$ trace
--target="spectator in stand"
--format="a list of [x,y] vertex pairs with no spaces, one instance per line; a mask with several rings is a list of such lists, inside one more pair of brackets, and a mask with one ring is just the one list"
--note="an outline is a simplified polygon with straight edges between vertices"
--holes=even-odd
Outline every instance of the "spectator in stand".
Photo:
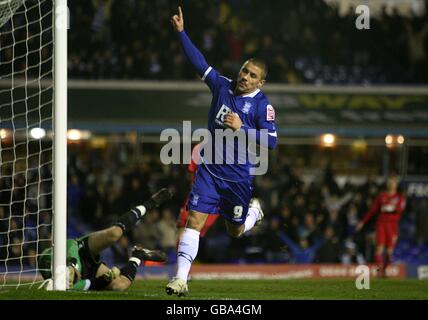
[[[282,3],[270,2],[262,6],[253,4],[244,8],[239,1],[225,2],[206,2],[202,5],[197,1],[189,1],[185,3],[190,16],[197,16],[194,31],[197,47],[202,47],[214,65],[221,66],[226,74],[236,68],[236,61],[247,56],[258,55],[261,47],[272,65],[271,82],[293,83],[297,82],[329,84],[398,83],[428,83],[427,56],[423,46],[427,38],[427,11],[421,17],[413,16],[407,17],[395,10],[390,13],[385,10],[379,15],[371,17],[371,23],[377,26],[376,32],[364,33],[358,32],[354,27],[355,13],[352,6],[344,16],[340,16],[339,9],[322,1],[316,3],[303,1]],[[71,20],[70,39],[70,73],[73,78],[97,79],[101,78],[164,79],[194,79],[194,75],[185,68],[185,61],[177,56],[172,35],[161,28],[168,22],[169,11],[165,2],[158,2],[153,9],[147,10],[149,1],[92,0],[88,1],[74,1],[70,3]],[[10,61],[11,50],[2,50],[1,61]],[[7,64],[2,65],[2,74],[8,74]],[[142,31],[146,35],[143,40],[139,36]],[[197,28],[202,22],[207,28]],[[367,46],[367,43],[376,43],[376,46]],[[226,41],[227,47],[218,45]],[[255,33],[254,25],[259,29]],[[217,41],[218,37],[225,41]]]
[[318,249],[315,261],[319,263],[339,263],[340,259],[341,245],[339,239],[335,233],[333,228],[329,225],[324,232],[324,237],[325,241],[319,249]]
[[355,242],[350,239],[346,239],[344,246],[344,251],[341,255],[341,263],[344,264],[365,264],[366,262],[363,255],[359,252]]
[[169,257],[175,257],[176,240],[177,236],[176,221],[173,211],[169,208],[162,209],[162,216],[161,220],[157,224],[157,229],[159,230],[160,238],[160,247],[166,252]]
[[281,230],[286,229],[281,224],[281,220],[278,216],[274,216],[269,219],[268,225],[263,234],[262,240],[263,244],[264,251],[268,262],[284,262],[288,258],[284,247],[284,243],[280,236]]
[[160,211],[156,209],[151,212],[151,214],[146,216],[142,219],[142,223],[135,228],[132,235],[135,242],[139,243],[143,246],[149,248],[160,248],[160,233],[158,229],[158,223],[160,219]]
[[417,241],[420,246],[427,244],[428,244],[428,201],[427,199],[423,199],[417,204],[416,205],[416,231]]
[[287,245],[292,255],[292,263],[302,264],[313,263],[318,249],[323,245],[325,241],[324,239],[320,239],[316,242],[314,244],[310,245],[307,238],[299,238],[299,243],[297,244],[291,239],[283,232],[279,232],[279,236],[285,245]]

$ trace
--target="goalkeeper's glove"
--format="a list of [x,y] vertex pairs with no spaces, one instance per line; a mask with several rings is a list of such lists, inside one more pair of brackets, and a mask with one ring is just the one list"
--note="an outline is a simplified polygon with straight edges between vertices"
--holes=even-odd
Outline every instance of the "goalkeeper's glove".
[[66,281],[66,289],[72,289],[75,282],[77,282],[74,280],[78,277],[75,276],[75,269],[74,267],[70,265],[71,266],[67,266]]
[[115,279],[120,275],[120,270],[116,267],[115,266],[110,269],[109,270],[109,271],[102,275],[102,276],[106,282],[110,283],[111,282]]
[[79,271],[76,267],[76,263],[77,263],[76,259],[73,258],[68,261],[66,277],[66,289],[72,289],[75,283],[76,283],[81,280],[81,275]]

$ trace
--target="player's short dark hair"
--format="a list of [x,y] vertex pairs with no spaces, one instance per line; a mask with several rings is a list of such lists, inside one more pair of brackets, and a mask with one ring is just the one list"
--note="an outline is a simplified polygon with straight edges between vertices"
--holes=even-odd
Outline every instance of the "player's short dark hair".
[[254,57],[247,60],[246,63],[250,62],[255,65],[261,69],[262,69],[262,80],[265,80],[267,76],[268,71],[267,64],[261,59]]

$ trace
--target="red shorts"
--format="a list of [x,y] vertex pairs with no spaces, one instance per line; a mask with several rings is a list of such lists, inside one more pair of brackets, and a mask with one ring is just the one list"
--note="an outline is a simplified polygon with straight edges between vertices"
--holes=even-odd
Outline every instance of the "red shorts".
[[398,223],[396,222],[378,222],[376,225],[376,241],[378,245],[382,245],[388,248],[392,248],[395,246],[398,235]]
[[[177,224],[177,228],[184,228],[186,224],[188,216],[188,212],[187,207],[188,198],[187,198],[180,211],[179,220],[178,218]],[[211,226],[213,225],[220,215],[218,214],[209,214],[204,226],[200,232],[200,236],[203,237]]]

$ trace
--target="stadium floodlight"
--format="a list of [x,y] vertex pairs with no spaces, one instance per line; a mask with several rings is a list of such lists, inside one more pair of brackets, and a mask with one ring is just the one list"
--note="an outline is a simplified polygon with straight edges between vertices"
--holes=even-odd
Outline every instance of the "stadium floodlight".
[[404,136],[403,135],[399,135],[396,139],[397,143],[401,145],[404,144],[405,140]]
[[323,134],[321,137],[321,145],[324,147],[333,147],[335,145],[336,141],[336,136],[334,134],[328,133],[327,134]]
[[68,140],[75,141],[86,140],[90,138],[91,136],[91,135],[90,131],[85,130],[71,129],[67,131],[67,136]]
[[385,137],[385,143],[387,147],[392,147],[394,142],[394,138],[393,135],[389,134]]
[[46,130],[42,128],[34,128],[30,130],[30,134],[32,138],[37,139],[41,139],[45,137],[46,135]]
[[[0,230],[0,239],[7,239],[0,242],[0,289],[4,287],[32,287],[42,282],[37,261],[43,249],[54,244],[52,272],[55,290],[66,290],[66,220],[67,137],[67,23],[62,27],[68,20],[67,0],[0,0],[0,38],[2,58],[0,64],[0,124],[2,140],[0,158],[2,168],[1,177],[6,183],[0,185],[0,194],[9,195],[0,199],[0,222],[9,228]],[[53,128],[53,139],[42,139],[46,134],[46,130],[41,128]],[[21,244],[19,254],[14,251],[17,243]],[[4,138],[8,140],[7,144],[3,142]]]
[[9,130],[4,129],[0,129],[0,139],[3,140],[7,138],[9,134],[8,131]]

